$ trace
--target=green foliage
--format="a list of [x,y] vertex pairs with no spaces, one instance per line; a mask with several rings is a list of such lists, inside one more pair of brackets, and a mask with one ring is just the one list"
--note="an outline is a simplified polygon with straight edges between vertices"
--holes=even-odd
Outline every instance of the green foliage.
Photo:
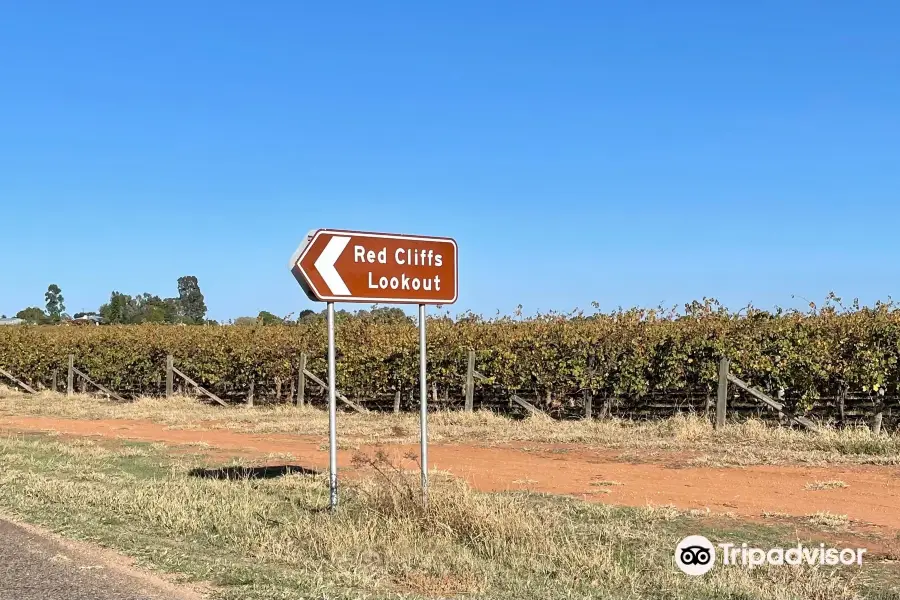
[[207,310],[195,276],[186,276],[178,279],[179,298],[164,298],[146,293],[135,296],[113,291],[109,302],[100,307],[99,313],[105,323],[112,324],[173,323],[206,324],[215,324],[215,321],[207,321],[205,317]]
[[183,276],[178,279],[178,294],[179,292],[178,305],[185,323],[199,324],[204,322],[207,311],[203,295],[200,290],[198,280],[196,276]]
[[52,283],[45,294],[46,308],[47,313],[52,321],[59,322],[65,310],[64,298],[58,285]]
[[107,324],[178,323],[216,325],[215,321],[205,319],[207,310],[196,276],[185,276],[178,279],[178,288],[179,296],[175,298],[164,298],[146,293],[134,297],[116,291],[112,292],[109,302],[100,307],[99,314]]
[[16,315],[16,317],[22,319],[31,324],[45,324],[50,322],[50,319],[44,311],[37,307],[30,307],[19,311]]
[[299,313],[297,320],[299,322],[303,322],[315,318],[316,312],[312,310],[306,309]]
[[292,324],[285,319],[277,316],[270,312],[261,310],[257,317],[246,316],[238,317],[232,321],[233,325],[242,326],[255,326],[259,325],[266,326]]
[[285,320],[269,312],[264,310],[259,312],[256,320],[263,325],[270,325],[283,324]]
[[412,318],[405,313],[402,309],[395,307],[382,307],[374,306],[370,311],[362,310],[357,312],[357,317],[368,319],[378,323],[391,323],[400,324],[405,323],[409,324],[414,322]]
[[134,301],[130,295],[122,294],[113,290],[109,302],[100,307],[99,312],[105,323],[112,324],[123,324],[130,323],[133,312],[132,308]]
[[[841,390],[896,394],[900,385],[900,311],[891,304],[845,309],[833,298],[821,311],[768,313],[749,307],[737,314],[728,313],[713,301],[688,306],[683,313],[634,309],[605,314],[550,314],[528,319],[506,317],[488,320],[469,314],[457,320],[444,316],[428,318],[429,376],[441,388],[461,396],[469,347],[475,349],[477,370],[505,389],[518,390],[551,406],[588,388],[598,397],[636,398],[652,393],[685,390],[715,392],[718,359],[730,357],[735,375],[775,395],[783,389],[787,397],[808,405],[813,398],[839,395]],[[295,377],[301,352],[308,354],[310,371],[325,374],[326,330],[322,313],[304,315],[297,324],[243,327],[176,327],[153,325],[82,328],[34,327],[0,329],[0,364],[31,381],[45,381],[54,368],[63,369],[70,351],[93,378],[126,391],[152,387],[164,368],[166,354],[173,353],[180,367],[206,386],[246,390],[251,380],[260,385]],[[417,333],[415,323],[405,315],[372,310],[354,314],[339,310],[337,316],[338,387],[350,397],[370,397],[417,386]],[[261,325],[265,319],[251,319],[253,325]]]
[[112,324],[168,323],[174,323],[178,321],[178,308],[177,299],[168,298],[163,300],[157,296],[145,293],[134,297],[114,291],[111,295],[109,303],[102,305],[100,309],[100,315],[105,323]]

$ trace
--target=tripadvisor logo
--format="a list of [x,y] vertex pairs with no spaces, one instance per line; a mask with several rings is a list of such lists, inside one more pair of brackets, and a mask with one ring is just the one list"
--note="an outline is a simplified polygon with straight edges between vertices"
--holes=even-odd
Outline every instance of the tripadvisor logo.
[[862,548],[826,548],[824,544],[812,547],[799,544],[789,548],[778,547],[767,550],[751,547],[746,542],[739,546],[732,543],[721,543],[714,545],[704,536],[692,535],[681,540],[676,547],[674,558],[677,567],[688,575],[697,576],[705,574],[715,566],[718,547],[722,558],[722,564],[726,566],[736,565],[751,568],[767,565],[775,566],[804,564],[829,566],[862,564],[863,556],[867,550]]
[[714,567],[716,553],[712,543],[705,536],[693,535],[681,540],[675,549],[675,563],[685,574],[696,576],[705,574]]

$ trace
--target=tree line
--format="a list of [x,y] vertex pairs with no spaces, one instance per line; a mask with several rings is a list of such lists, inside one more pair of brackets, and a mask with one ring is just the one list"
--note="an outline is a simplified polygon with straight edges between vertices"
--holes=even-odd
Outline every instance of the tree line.
[[[56,284],[50,284],[45,295],[45,308],[34,306],[19,311],[15,316],[30,324],[54,324],[87,317],[103,324],[141,324],[146,323],[169,324],[197,324],[216,325],[220,323],[206,318],[207,307],[196,276],[182,276],[177,281],[178,296],[166,298],[147,293],[131,295],[113,291],[108,302],[103,304],[95,311],[75,313],[72,317],[67,313],[61,288]],[[256,316],[243,316],[230,320],[227,324],[242,325],[279,325],[314,322],[325,318],[325,311],[303,310],[295,318],[293,313],[283,317],[262,309]],[[376,307],[355,312],[336,310],[336,320],[340,321],[351,316],[357,316],[385,323],[411,322],[411,318],[398,307]]]
[[210,322],[206,319],[207,307],[196,276],[182,276],[177,281],[178,297],[164,298],[146,293],[133,296],[113,291],[108,302],[102,305],[95,311],[75,313],[72,317],[67,313],[61,288],[56,284],[50,284],[45,295],[45,308],[34,306],[19,311],[15,316],[31,324],[54,324],[85,317],[93,317],[99,322],[106,324],[139,324],[143,323],[204,324]]
[[[261,326],[303,324],[309,324],[319,321],[324,321],[326,317],[326,309],[318,312],[308,309],[301,311],[295,318],[292,313],[284,317],[280,317],[268,311],[260,311],[256,317],[248,316],[239,317],[233,320],[231,324],[244,326],[253,325]],[[335,319],[337,323],[350,318],[360,318],[370,320],[377,323],[412,323],[413,319],[400,308],[392,307],[380,307],[376,305],[369,309],[360,310],[353,312],[341,309],[335,311]]]

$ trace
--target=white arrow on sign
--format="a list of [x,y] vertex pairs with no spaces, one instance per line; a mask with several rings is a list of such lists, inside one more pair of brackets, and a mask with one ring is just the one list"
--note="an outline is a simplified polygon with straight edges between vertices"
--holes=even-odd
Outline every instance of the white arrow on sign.
[[321,275],[326,284],[330,289],[333,295],[342,296],[347,296],[351,294],[345,283],[335,268],[335,264],[343,251],[349,243],[351,238],[349,237],[334,236],[328,242],[325,248],[315,262],[314,265]]

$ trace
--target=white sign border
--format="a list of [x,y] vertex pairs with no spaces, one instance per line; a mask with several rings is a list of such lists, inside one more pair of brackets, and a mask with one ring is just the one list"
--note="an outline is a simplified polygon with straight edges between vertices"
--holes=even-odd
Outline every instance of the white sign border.
[[[454,238],[396,234],[330,229],[320,229],[307,235],[307,242],[294,255],[297,259],[292,258],[291,270],[296,266],[319,302],[371,303],[398,304],[422,304],[435,305],[454,304],[458,298],[458,246]],[[452,244],[454,249],[454,294],[452,300],[435,301],[434,299],[407,299],[364,297],[355,297],[324,295],[320,293],[301,264],[303,259],[319,236],[325,234],[344,234],[354,237],[382,238],[404,240],[431,242],[448,242]]]

